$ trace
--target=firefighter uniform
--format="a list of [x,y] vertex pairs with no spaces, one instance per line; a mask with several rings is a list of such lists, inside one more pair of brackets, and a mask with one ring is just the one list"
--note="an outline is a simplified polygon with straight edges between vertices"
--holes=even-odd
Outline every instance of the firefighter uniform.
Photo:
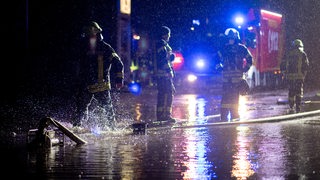
[[305,76],[306,76],[309,65],[309,63],[307,55],[304,51],[303,48],[303,44],[301,40],[297,39],[292,42],[293,48],[289,52],[286,57],[285,62],[285,70],[284,68],[285,77],[288,83],[288,90],[289,88],[288,96],[290,111],[292,114],[294,111],[299,112],[300,112],[301,108],[301,102],[303,95],[303,88]]
[[[82,49],[84,53],[79,59],[77,75],[78,94],[77,95],[77,115],[75,125],[80,125],[80,123],[85,123],[88,125],[91,123],[97,123],[101,128],[105,128],[107,126],[113,126],[115,121],[115,115],[112,103],[110,92],[111,87],[110,82],[110,75],[111,65],[115,70],[115,80],[117,88],[121,88],[123,85],[124,71],[123,64],[120,58],[112,47],[104,41],[102,35],[100,34],[102,30],[95,22],[91,22],[88,28],[98,29],[98,33],[93,38],[87,34],[84,37],[84,46]],[[98,121],[94,120],[91,113],[97,112],[99,111]]]
[[222,77],[223,83],[222,88],[221,111],[221,121],[226,121],[239,118],[238,108],[239,98],[240,94],[245,93],[244,91],[248,88],[246,81],[243,78],[243,73],[248,71],[252,64],[252,55],[245,46],[239,43],[239,36],[238,32],[234,29],[231,28],[226,30],[226,35],[228,39],[232,39],[232,43],[226,44],[222,50],[218,52],[221,60],[222,72]]
[[[172,107],[175,90],[174,83],[173,84],[174,71],[172,66],[172,62],[174,59],[174,54],[172,53],[172,49],[168,43],[170,36],[170,30],[167,26],[163,26],[160,31],[160,35],[161,39],[156,42],[155,49],[155,56],[156,54],[155,61],[155,74],[156,78],[158,95],[157,96],[157,108],[156,113],[158,121],[176,121],[171,115],[172,111]],[[167,39],[161,38],[165,35]]]

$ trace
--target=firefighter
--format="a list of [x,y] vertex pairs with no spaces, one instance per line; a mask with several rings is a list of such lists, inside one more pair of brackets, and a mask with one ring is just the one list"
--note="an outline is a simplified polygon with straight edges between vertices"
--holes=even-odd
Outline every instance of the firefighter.
[[303,95],[303,88],[304,82],[309,66],[309,61],[307,55],[304,51],[304,47],[303,42],[299,39],[295,39],[292,43],[292,47],[286,55],[282,71],[283,71],[286,80],[288,84],[288,98],[289,104],[290,110],[289,108],[289,113],[297,113],[301,111],[301,102]]
[[172,49],[168,43],[171,35],[171,30],[166,26],[162,26],[157,34],[157,40],[155,46],[155,74],[157,86],[157,104],[156,111],[157,121],[164,121],[173,122],[177,121],[172,117],[172,107],[175,90],[173,81],[174,75],[174,71],[172,66],[172,62],[176,56],[172,53]]
[[[123,87],[124,69],[123,64],[119,56],[111,46],[103,40],[102,29],[97,22],[92,21],[83,28],[82,40],[83,40],[81,49],[82,53],[80,53],[79,61],[77,65],[77,116],[74,125],[78,126],[82,124],[91,125],[95,125],[89,123],[95,123],[102,129],[109,127],[114,129],[115,115],[110,92],[111,88],[110,77],[111,66],[115,71],[115,81],[115,85],[118,90]],[[91,114],[95,112],[99,112],[99,114]],[[94,119],[98,115],[99,120]]]
[[240,40],[239,33],[235,28],[229,28],[225,30],[226,43],[223,47],[218,53],[220,60],[219,67],[222,71],[222,78],[223,82],[222,87],[221,112],[221,121],[227,121],[234,120],[239,118],[238,108],[239,98],[240,94],[245,94],[248,90],[248,86],[247,82],[243,79],[244,73],[248,71],[252,64],[253,59],[251,53],[244,44],[240,44]]

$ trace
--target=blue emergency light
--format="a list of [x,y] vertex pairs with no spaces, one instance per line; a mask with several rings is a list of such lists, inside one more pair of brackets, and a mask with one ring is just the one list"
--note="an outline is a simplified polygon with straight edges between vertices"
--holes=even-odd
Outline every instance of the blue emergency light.
[[142,88],[140,83],[136,82],[132,81],[134,82],[131,82],[128,86],[130,92],[135,95],[140,95],[141,93]]

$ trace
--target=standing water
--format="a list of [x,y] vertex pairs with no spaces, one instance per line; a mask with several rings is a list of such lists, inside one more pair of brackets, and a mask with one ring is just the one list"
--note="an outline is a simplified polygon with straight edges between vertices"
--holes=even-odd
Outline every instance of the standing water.
[[125,130],[100,134],[83,133],[79,135],[89,143],[79,146],[71,142],[61,146],[54,146],[48,149],[39,149],[35,151],[29,151],[23,146],[10,149],[3,154],[6,160],[3,164],[2,170],[10,177],[14,178],[67,179],[309,179],[315,179],[320,177],[320,141],[318,141],[320,126],[308,124],[301,120],[296,121],[247,125],[216,126],[197,128],[154,129],[149,131],[144,135],[134,135]]
[[[27,150],[24,137],[17,135],[14,141],[2,147],[3,163],[1,171],[4,177],[27,179],[148,179],[293,179],[320,179],[320,140],[319,122],[319,117],[312,117],[276,123],[241,124],[186,128],[173,127],[148,129],[146,134],[133,134],[130,124],[136,121],[154,121],[154,101],[151,97],[142,102],[140,97],[138,102],[127,99],[126,107],[121,107],[117,102],[115,103],[117,114],[123,117],[118,123],[119,127],[112,131],[90,131],[76,132],[79,136],[89,143],[82,145],[77,145],[67,138],[63,146],[55,146],[45,149]],[[219,97],[213,96],[208,97],[195,95],[178,95],[175,100],[173,113],[175,117],[195,121],[200,124],[215,120],[215,118],[207,118],[218,113]],[[273,115],[285,112],[285,105],[278,105],[270,101],[269,95],[259,99],[250,96],[246,97],[245,107],[239,108],[242,113],[241,118],[247,119]]]

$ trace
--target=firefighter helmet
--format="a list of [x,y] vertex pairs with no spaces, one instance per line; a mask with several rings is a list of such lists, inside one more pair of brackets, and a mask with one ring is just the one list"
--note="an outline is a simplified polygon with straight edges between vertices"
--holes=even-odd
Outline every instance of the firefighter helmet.
[[161,26],[159,31],[159,35],[161,36],[165,35],[170,34],[171,31],[169,27],[165,26]]
[[230,28],[226,29],[224,34],[230,39],[240,40],[239,32],[235,29],[233,28]]
[[292,46],[299,47],[303,47],[304,46],[302,41],[299,39],[295,39],[292,44],[294,45]]
[[98,23],[94,21],[90,21],[87,25],[83,27],[83,32],[84,36],[86,36],[96,33],[100,33],[102,32],[102,28],[98,25]]

